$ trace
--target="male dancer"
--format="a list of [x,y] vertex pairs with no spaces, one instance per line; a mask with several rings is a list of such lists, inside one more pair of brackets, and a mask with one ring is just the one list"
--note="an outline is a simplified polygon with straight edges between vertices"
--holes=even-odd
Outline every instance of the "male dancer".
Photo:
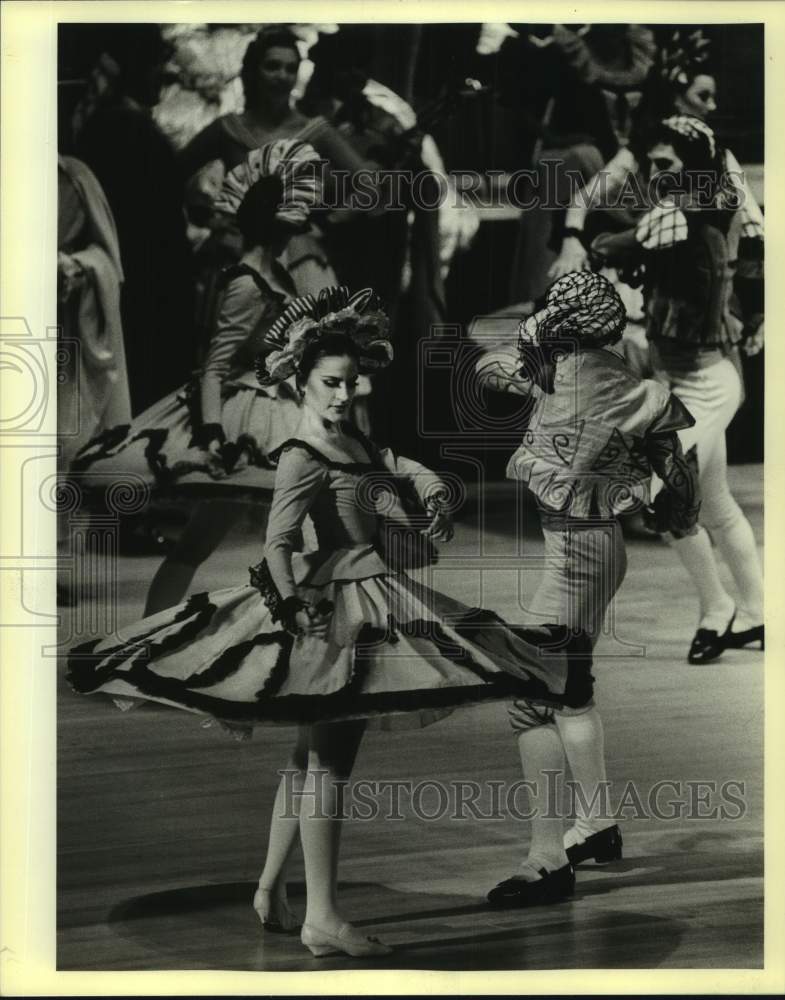
[[[694,532],[700,504],[695,470],[682,451],[675,431],[695,423],[683,404],[659,383],[635,377],[617,349],[627,317],[618,293],[604,277],[590,272],[572,272],[560,278],[547,290],[542,307],[520,324],[518,345],[488,352],[475,369],[483,387],[534,396],[535,404],[522,444],[508,462],[507,477],[523,480],[538,502],[545,544],[545,572],[529,610],[588,634],[594,646],[599,636],[605,613],[626,572],[626,556],[618,515],[649,504],[652,471],[665,484],[650,509],[659,529],[680,537]],[[622,839],[618,826],[609,824],[602,800],[606,779],[603,726],[592,697],[582,707],[547,711],[518,700],[509,709],[525,775],[532,783],[534,814],[529,851],[515,875],[493,888],[487,898],[495,908],[552,903],[574,894],[574,865],[588,859],[607,862],[621,857]],[[575,824],[564,833],[559,810],[554,810],[547,776],[564,772],[565,755],[577,787]]]

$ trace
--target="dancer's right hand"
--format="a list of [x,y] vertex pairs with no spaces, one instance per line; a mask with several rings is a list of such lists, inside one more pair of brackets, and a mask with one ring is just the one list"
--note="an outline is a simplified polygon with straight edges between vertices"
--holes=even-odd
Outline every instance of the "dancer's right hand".
[[325,613],[319,611],[314,607],[309,605],[295,614],[295,621],[302,635],[324,638],[326,635],[332,615],[332,611]]

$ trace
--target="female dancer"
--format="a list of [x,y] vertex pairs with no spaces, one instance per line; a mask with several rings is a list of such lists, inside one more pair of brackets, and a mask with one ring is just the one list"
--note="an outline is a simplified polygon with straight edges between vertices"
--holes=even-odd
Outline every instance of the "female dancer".
[[294,284],[279,259],[291,236],[306,226],[309,208],[317,196],[313,168],[319,157],[308,144],[284,139],[252,152],[227,176],[215,208],[236,220],[246,248],[239,264],[225,272],[223,294],[208,354],[199,380],[168,395],[128,425],[113,428],[89,442],[79,453],[75,468],[82,472],[125,474],[132,472],[157,488],[192,492],[205,501],[197,503],[177,544],[158,569],[147,595],[146,615],[176,604],[184,596],[196,571],[245,512],[242,501],[270,497],[274,481],[274,469],[266,454],[289,435],[299,419],[297,393],[288,385],[260,388],[253,368],[266,331],[295,293]]
[[[546,559],[544,575],[533,600],[531,611],[587,633],[593,645],[598,640],[606,612],[626,572],[626,555],[618,515],[647,504],[652,469],[662,477],[665,487],[655,500],[656,522],[679,535],[693,532],[698,513],[697,482],[682,453],[675,431],[693,422],[683,405],[658,382],[636,378],[613,346],[620,340],[626,319],[624,307],[614,287],[601,275],[576,271],[556,281],[547,291],[543,307],[521,323],[518,346],[493,351],[482,358],[476,368],[481,383],[491,388],[535,397],[535,406],[522,445],[508,463],[508,476],[525,481],[540,507]],[[532,831],[528,855],[515,875],[492,889],[487,898],[494,907],[518,907],[554,902],[573,894],[575,881],[573,865],[590,858],[605,861],[621,858],[622,839],[618,826],[610,825],[603,805],[606,783],[603,726],[598,710],[591,698],[567,708],[545,711],[525,700],[517,700],[509,710],[525,775],[534,783]],[[563,773],[565,754],[581,797],[575,798],[575,825],[563,834],[561,815],[553,809],[551,777]]]
[[[361,157],[323,116],[309,118],[291,106],[291,94],[297,78],[300,57],[296,35],[283,26],[268,26],[260,30],[245,52],[241,75],[246,107],[242,114],[229,113],[218,118],[194,137],[180,154],[183,173],[189,178],[218,161],[226,172],[243,160],[249,151],[276,139],[295,138],[312,145],[332,170],[352,174],[376,165]],[[287,253],[287,265],[300,294],[314,293],[335,283],[335,275],[323,248],[323,241],[314,227],[291,240]],[[334,205],[336,192],[328,191],[326,201]]]
[[[612,265],[643,264],[648,331],[655,371],[695,416],[695,426],[681,435],[684,448],[696,444],[703,497],[700,531],[673,544],[699,595],[700,621],[688,653],[689,663],[704,663],[718,658],[726,648],[740,648],[754,642],[764,645],[762,570],[751,526],[728,489],[725,432],[741,400],[741,380],[729,355],[738,344],[750,355],[762,347],[762,284],[754,274],[762,278],[760,240],[743,239],[745,221],[738,206],[744,195],[736,186],[737,178],[724,172],[725,157],[707,124],[689,116],[674,116],[663,121],[649,139],[648,158],[652,182],[662,193],[658,204],[640,220],[636,228],[619,234],[599,236],[592,245],[599,258]],[[730,312],[730,301],[737,257],[749,253],[753,259],[739,259],[739,269],[747,278],[736,290],[748,300],[746,325]],[[727,563],[739,593],[735,603],[720,580],[712,540]],[[695,188],[690,198],[690,176],[712,179],[711,190]]]
[[[303,411],[296,435],[282,446],[266,540],[266,560],[252,569],[252,585],[192,596],[186,604],[141,622],[126,643],[91,642],[73,651],[69,665],[71,683],[80,692],[151,700],[211,716],[246,733],[258,724],[273,721],[301,724],[294,760],[304,793],[298,824],[304,854],[307,903],[301,941],[317,956],[339,951],[356,956],[381,955],[389,949],[360,935],[341,915],[336,898],[342,784],[349,776],[367,717],[450,707],[514,694],[545,705],[584,704],[591,692],[590,658],[585,638],[554,625],[530,629],[508,625],[490,611],[468,607],[411,579],[393,560],[373,500],[381,483],[392,489],[401,477],[411,483],[430,515],[429,536],[447,541],[453,532],[445,506],[446,484],[418,463],[382,452],[344,420],[360,371],[379,370],[393,354],[386,336],[387,320],[368,289],[351,298],[339,289],[293,303],[268,333],[275,350],[265,358],[265,381],[295,377],[303,395]],[[317,552],[297,553],[299,529],[306,514],[312,516],[318,540]]]

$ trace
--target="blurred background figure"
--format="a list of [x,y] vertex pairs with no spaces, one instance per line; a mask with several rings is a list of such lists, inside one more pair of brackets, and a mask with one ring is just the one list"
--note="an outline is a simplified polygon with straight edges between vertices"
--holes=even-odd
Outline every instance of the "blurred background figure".
[[[334,283],[374,285],[387,304],[395,328],[396,362],[374,384],[374,435],[398,447],[438,448],[423,432],[413,408],[407,422],[386,427],[388,392],[410,391],[419,377],[416,359],[423,339],[445,326],[467,326],[475,318],[535,297],[549,280],[548,269],[580,266],[593,235],[630,226],[634,209],[592,203],[578,215],[560,181],[571,167],[577,184],[632,183],[647,124],[675,111],[710,118],[723,144],[754,178],[746,199],[759,190],[762,153],[762,30],[757,26],[459,24],[311,24],[62,25],[60,32],[61,152],[84,156],[100,178],[117,220],[126,284],[122,305],[134,413],[177,386],[204,356],[214,325],[220,270],[238,261],[243,245],[236,228],[215,226],[211,207],[225,173],[253,148],[276,138],[305,138],[325,160],[325,205],[313,212],[310,230],[292,239],[286,261],[299,293]],[[761,459],[762,361],[744,358],[747,402],[728,434],[731,454]],[[648,364],[640,291],[619,285],[632,320],[624,339],[628,359],[643,372]],[[548,180],[560,210],[539,204],[522,212],[515,204]],[[428,374],[431,412],[450,408],[437,374]],[[400,169],[423,175],[416,191],[388,181]],[[359,186],[366,205],[353,211],[336,206]],[[134,361],[151,343],[159,363],[147,372]],[[467,101],[467,78],[482,84]],[[544,162],[552,156],[564,162],[558,172]],[[377,168],[389,173],[378,189]],[[371,417],[355,415],[367,431]]]
[[[533,100],[541,105],[540,117],[530,117],[528,125],[537,137],[531,162],[537,173],[537,196],[567,206],[571,192],[568,171],[585,184],[613,154],[629,142],[634,110],[641,101],[644,83],[657,55],[653,32],[643,25],[623,25],[585,25],[575,30],[564,25],[531,26],[519,52],[525,75],[522,83],[530,108]],[[549,283],[548,271],[560,241],[564,224],[564,212],[539,206],[522,212],[510,282],[510,301],[538,299]],[[557,171],[547,165],[548,160],[561,161]]]
[[159,99],[166,60],[171,52],[155,24],[107,25],[92,40],[94,59],[86,91],[73,114],[71,139],[73,152],[90,167],[105,191],[116,222],[125,280],[120,301],[133,408],[136,414],[182,382],[196,362],[193,335],[193,274],[184,213],[184,188],[173,147],[150,113]]
[[[59,156],[58,161],[58,247],[57,270],[58,333],[60,343],[57,398],[58,412],[58,476],[66,476],[76,453],[89,438],[110,426],[130,423],[131,411],[120,308],[123,271],[114,219],[101,186],[86,165],[71,157]],[[76,592],[63,572],[58,575],[58,604],[74,604],[77,598]],[[67,517],[58,522],[58,551],[63,555],[69,546]]]

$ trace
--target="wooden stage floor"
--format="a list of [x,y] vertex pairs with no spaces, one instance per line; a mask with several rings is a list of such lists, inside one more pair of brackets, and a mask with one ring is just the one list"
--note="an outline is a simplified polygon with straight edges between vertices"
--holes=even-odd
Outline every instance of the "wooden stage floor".
[[[602,640],[596,670],[614,804],[627,788],[623,817],[624,861],[610,866],[581,866],[574,902],[526,911],[494,913],[482,905],[487,889],[512,872],[527,843],[528,823],[513,818],[442,817],[428,822],[402,795],[402,820],[350,821],[344,832],[340,888],[348,917],[396,947],[393,955],[375,963],[347,958],[312,959],[296,937],[264,936],[250,904],[265,848],[268,811],[293,730],[266,726],[251,743],[237,744],[188,714],[152,706],[122,715],[108,701],[73,696],[61,676],[58,735],[58,968],[64,970],[297,970],[369,968],[462,970],[760,968],[763,960],[763,654],[734,650],[705,667],[688,666],[684,656],[695,625],[696,603],[676,556],[663,543],[629,539],[629,571],[617,602],[615,637]],[[362,780],[516,782],[520,776],[516,748],[501,703],[457,713],[418,732],[368,732],[353,779]],[[481,594],[477,589],[477,518],[466,516],[433,583],[469,604],[481,602],[515,621],[518,574],[503,563],[511,554],[513,504],[507,483],[498,485],[485,527]],[[194,590],[244,583],[249,563],[259,560],[259,537],[246,530],[235,533],[201,570]],[[156,559],[127,557],[120,562],[120,623],[138,618]],[[762,538],[762,468],[731,468],[735,493]],[[665,780],[658,802],[675,818],[653,816],[648,801]],[[294,866],[293,905],[302,906],[302,868]],[[527,557],[542,550],[534,529],[524,542]],[[727,817],[716,815],[727,782],[739,782],[744,789],[726,788]],[[434,791],[420,800],[423,811],[439,811]],[[524,600],[537,584],[534,569],[524,576]],[[490,799],[482,798],[479,811],[490,812]]]

